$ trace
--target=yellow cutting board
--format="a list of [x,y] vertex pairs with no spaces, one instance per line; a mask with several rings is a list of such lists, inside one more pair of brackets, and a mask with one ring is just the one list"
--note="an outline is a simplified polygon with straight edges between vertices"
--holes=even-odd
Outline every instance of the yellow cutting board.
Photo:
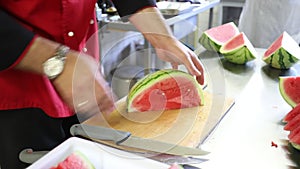
[[[189,147],[197,147],[208,135],[230,108],[233,104],[235,100],[228,98],[218,101],[218,97],[204,91],[205,104],[202,106],[177,110],[170,110],[159,112],[128,113],[126,111],[126,98],[119,100],[116,105],[117,109],[113,112],[104,121],[102,116],[95,116],[85,122],[85,124],[94,125],[98,125],[107,127],[111,127],[115,129],[131,132],[132,135],[140,137],[163,141],[175,144],[177,144]],[[217,105],[218,109],[215,109]]]

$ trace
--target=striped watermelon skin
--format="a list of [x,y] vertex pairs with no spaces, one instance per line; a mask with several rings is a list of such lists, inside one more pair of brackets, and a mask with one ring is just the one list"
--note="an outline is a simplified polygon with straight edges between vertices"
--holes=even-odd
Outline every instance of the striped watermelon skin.
[[246,35],[242,32],[241,33],[231,39],[227,42],[220,48],[220,52],[224,57],[226,60],[232,63],[239,64],[244,64],[252,60],[256,59],[256,55],[257,55],[256,51],[251,43],[248,39]]
[[209,51],[218,52],[223,44],[224,44],[229,40],[240,33],[237,26],[232,22],[228,22],[228,23],[211,28],[203,32],[201,36],[198,41],[199,41],[200,44]]
[[221,48],[221,44],[219,44],[215,42],[205,33],[203,33],[199,40],[199,42],[203,47],[209,51],[218,52],[219,52],[220,48]]
[[228,52],[224,53],[226,52],[221,52],[226,60],[232,63],[239,64],[244,64],[252,60],[256,59],[256,56],[249,50],[247,46],[242,46],[242,47],[237,49],[233,51]]
[[263,61],[268,64],[272,67],[278,69],[288,69],[294,65],[295,63],[299,61],[299,59],[291,54],[286,50],[282,47],[281,47],[272,54],[271,55],[267,57],[263,57]]

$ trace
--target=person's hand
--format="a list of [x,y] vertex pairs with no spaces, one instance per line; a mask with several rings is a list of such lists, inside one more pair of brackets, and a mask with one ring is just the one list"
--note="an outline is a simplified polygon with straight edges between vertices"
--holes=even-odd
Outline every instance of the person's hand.
[[175,38],[172,33],[169,26],[167,26],[164,19],[159,10],[155,7],[147,7],[137,12],[133,15],[129,17],[130,22],[134,24],[136,28],[140,31],[156,50],[157,55],[160,59],[171,63],[174,69],[178,69],[177,68],[179,64],[184,64],[190,74],[196,76],[197,80],[200,84],[204,84],[204,70],[203,66],[201,62],[194,52],[192,51]]
[[[110,88],[100,73],[98,65],[95,59],[88,55],[71,50],[71,51],[66,54],[65,66],[63,72],[51,82],[56,90],[66,104],[77,113],[85,118],[100,112],[104,115],[111,113],[114,109],[114,97]],[[42,37],[37,37],[32,44],[30,48],[22,60],[17,64],[15,68],[20,70],[34,72],[43,75],[43,63],[53,55],[60,44]]]
[[156,38],[161,42],[155,47],[157,55],[160,59],[171,63],[171,64],[174,69],[178,69],[178,65],[182,64],[186,67],[190,74],[195,75],[197,80],[200,84],[204,84],[204,70],[203,66],[201,62],[195,53],[184,45],[179,41],[174,38],[161,36],[161,37]]
[[114,97],[112,92],[110,88],[105,80],[100,73],[98,66],[95,60],[86,54],[80,53],[74,51],[70,51],[67,55],[64,71],[55,79],[54,79],[53,83],[57,91],[65,102],[79,114],[77,115],[82,115],[85,117],[89,117],[99,112],[100,112],[104,115],[108,115],[110,113],[114,110]]

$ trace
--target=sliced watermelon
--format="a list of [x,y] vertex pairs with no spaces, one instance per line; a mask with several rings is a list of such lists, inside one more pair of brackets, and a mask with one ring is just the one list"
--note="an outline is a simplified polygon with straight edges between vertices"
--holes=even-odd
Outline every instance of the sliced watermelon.
[[291,130],[288,136],[288,137],[291,141],[294,137],[295,140],[295,136],[299,134],[300,134],[299,131],[300,133],[300,123],[298,126],[297,124],[297,128],[296,126],[293,130]]
[[199,40],[199,43],[205,48],[210,51],[214,51],[219,52],[219,50],[223,44],[224,44],[230,39],[240,33],[237,27],[233,22],[230,22],[216,27],[214,27],[203,32]]
[[293,147],[299,150],[300,150],[300,123],[296,128],[292,130],[288,136],[290,142]]
[[78,151],[76,151],[71,154],[65,159],[61,162],[55,167],[50,168],[52,169],[95,169],[95,168],[91,162],[89,161],[85,155]]
[[263,57],[263,61],[270,65],[272,67],[279,69],[288,69],[294,65],[299,60],[300,56],[300,49],[298,44],[287,32],[283,32],[280,37],[273,42],[270,46],[265,52]]
[[287,123],[288,122],[294,118],[299,114],[300,114],[300,104],[298,104],[298,105],[289,112],[288,112],[286,116],[284,117],[283,122]]
[[256,58],[257,54],[255,49],[251,43],[248,39],[246,35],[242,32],[232,38],[223,45],[220,49],[220,53],[223,54],[224,58],[230,62],[238,64],[244,64],[249,61],[253,60]]
[[281,76],[283,77],[279,77],[279,88],[281,95],[284,99],[290,106],[294,107],[298,104],[300,103],[300,76]]
[[130,90],[127,99],[127,112],[135,112],[156,111],[176,109],[192,107],[202,105],[204,101],[203,96],[202,89],[194,77],[187,73],[179,70],[169,69],[160,70],[153,73],[149,74],[137,82]]
[[298,127],[300,123],[300,114],[299,114],[292,119],[284,126],[284,130],[291,131]]

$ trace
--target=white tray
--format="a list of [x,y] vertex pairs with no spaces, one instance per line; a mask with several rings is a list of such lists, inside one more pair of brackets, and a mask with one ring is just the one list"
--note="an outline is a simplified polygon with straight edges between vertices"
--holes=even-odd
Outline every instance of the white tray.
[[89,159],[96,169],[116,169],[120,168],[141,169],[168,169],[170,166],[166,164],[162,163],[143,157],[113,148],[76,137],[72,137],[61,144],[48,153],[30,166],[29,165],[28,169],[47,169],[57,165],[57,164],[63,160],[74,151],[78,150],[84,154]]

